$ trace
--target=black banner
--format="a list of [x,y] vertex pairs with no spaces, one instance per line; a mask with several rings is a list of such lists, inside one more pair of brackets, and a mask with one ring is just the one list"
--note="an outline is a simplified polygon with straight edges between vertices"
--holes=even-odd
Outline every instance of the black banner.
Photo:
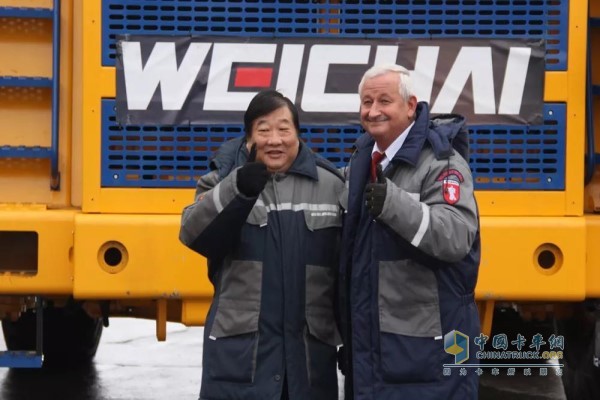
[[363,73],[372,65],[385,62],[400,64],[410,70],[415,93],[420,101],[429,101],[432,114],[457,113],[465,115],[469,124],[538,124],[542,122],[545,65],[544,60],[545,50],[543,41],[458,39],[414,40],[302,38],[272,38],[146,36],[124,36],[117,39],[117,119],[120,124],[158,124],[162,125],[199,124],[240,124],[250,99],[261,89],[277,89],[294,101],[299,108],[301,124],[337,125],[358,123],[359,99],[357,88]]

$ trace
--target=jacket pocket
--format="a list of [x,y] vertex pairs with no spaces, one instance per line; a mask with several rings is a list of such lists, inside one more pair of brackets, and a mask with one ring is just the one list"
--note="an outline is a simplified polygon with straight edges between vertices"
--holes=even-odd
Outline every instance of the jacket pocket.
[[380,351],[382,376],[385,381],[393,383],[409,383],[432,382],[441,379],[443,354],[444,355],[437,283],[435,275],[430,269],[411,260],[379,262],[379,294]]
[[336,322],[334,311],[334,305],[336,293],[338,260],[337,255],[339,232],[341,225],[341,210],[338,205],[326,204],[320,204],[304,210],[304,215],[307,228],[311,233],[306,243],[310,250],[313,264],[307,264],[305,274],[305,310],[308,333],[315,338],[330,346],[336,346],[341,344],[341,337]]
[[334,268],[311,265],[306,265],[306,319],[309,333],[313,336],[325,343],[331,346],[336,346],[341,344],[341,338],[338,330],[334,313],[334,301],[336,280]]
[[330,391],[332,399],[337,395],[337,346],[341,344],[341,339],[334,314],[335,272],[333,268],[311,265],[306,265],[306,299],[305,310],[307,323],[304,334],[306,365],[309,382],[312,387],[319,387],[323,390]]
[[205,356],[206,362],[204,366],[212,379],[245,383],[252,383],[254,379],[259,336],[258,332],[262,279],[262,263],[255,261],[234,261],[229,265],[224,267],[216,312],[205,347]]
[[325,398],[336,399],[338,391],[337,362],[337,347],[325,342],[313,335],[307,326],[304,331],[304,341],[307,373],[309,385],[314,388],[319,388],[319,393],[330,393]]

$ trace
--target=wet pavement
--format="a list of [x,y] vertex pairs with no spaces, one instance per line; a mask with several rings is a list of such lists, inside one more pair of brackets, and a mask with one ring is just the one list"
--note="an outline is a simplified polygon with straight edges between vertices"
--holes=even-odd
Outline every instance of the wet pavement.
[[[196,400],[198,396],[201,372],[202,342],[202,328],[197,327],[189,328],[179,324],[168,324],[167,342],[158,342],[154,336],[155,326],[153,321],[126,319],[113,319],[109,328],[105,329],[95,361],[90,367],[70,370],[16,370],[0,369],[0,400],[7,400]],[[565,400],[561,382],[550,367],[548,376],[526,376],[518,370],[516,376],[490,376],[490,369],[486,368],[481,379],[480,400]],[[0,350],[5,350],[4,341],[0,331]]]

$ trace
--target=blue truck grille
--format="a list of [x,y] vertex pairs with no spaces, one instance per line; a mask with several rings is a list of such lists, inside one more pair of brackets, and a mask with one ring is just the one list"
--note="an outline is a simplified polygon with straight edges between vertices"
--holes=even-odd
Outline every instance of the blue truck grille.
[[[116,121],[114,100],[105,99],[102,103],[102,123],[104,127],[102,139],[102,187],[194,187],[197,179],[208,171],[210,158],[223,142],[243,134],[243,125],[195,126],[119,126]],[[470,163],[477,190],[564,190],[564,138],[566,111],[564,104],[550,104],[545,106],[545,120],[542,126],[470,126]],[[313,149],[340,167],[347,165],[354,142],[362,132],[361,126],[310,126],[301,128],[301,138]]]
[[551,70],[566,70],[568,19],[568,0],[407,0],[398,5],[396,1],[345,1],[341,4],[323,4],[311,0],[297,1],[255,1],[145,0],[103,0],[102,62],[106,66],[113,66],[115,57],[115,39],[118,34],[215,35],[270,37],[332,37],[355,38],[478,38],[511,39],[519,38],[542,39],[546,42],[546,69]]
[[[541,39],[546,43],[546,71],[566,70],[569,2],[565,0],[409,0],[401,3],[393,1],[346,1],[341,4],[324,4],[312,1],[282,1],[102,0],[102,63],[106,66],[115,66],[116,35],[202,35],[272,37],[413,38]],[[243,134],[242,125],[156,126],[119,126],[115,120],[114,99],[104,99],[102,105],[102,150],[101,183],[103,187],[193,187],[197,178],[207,171],[210,157],[224,141]],[[545,104],[545,122],[538,126],[470,126],[471,164],[477,190],[564,190],[566,111],[565,104]],[[301,135],[309,146],[339,166],[347,165],[354,140],[363,132],[359,126],[304,126]]]

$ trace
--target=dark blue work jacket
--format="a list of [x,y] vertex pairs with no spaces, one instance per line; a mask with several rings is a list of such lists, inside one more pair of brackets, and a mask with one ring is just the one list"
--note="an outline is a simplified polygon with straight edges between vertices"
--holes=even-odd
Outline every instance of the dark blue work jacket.
[[335,169],[302,144],[297,157],[287,172],[273,174],[259,197],[246,197],[237,189],[237,168],[246,161],[245,141],[238,139],[224,145],[213,163],[215,170],[199,179],[196,201],[183,211],[180,240],[189,247],[208,258],[209,277],[216,291],[205,324],[201,400],[280,400],[285,381],[291,400],[337,400],[336,350],[341,341],[334,315],[334,308],[342,217],[339,198],[344,189],[343,181]]
[[478,380],[473,368],[469,368],[467,376],[459,376],[459,368],[444,371],[444,364],[454,364],[455,356],[445,351],[445,337],[456,331],[469,337],[470,357],[466,363],[476,363],[473,339],[481,331],[474,296],[480,257],[479,221],[476,203],[473,194],[473,182],[468,163],[468,140],[463,118],[455,115],[441,116],[430,121],[427,104],[419,103],[415,123],[402,146],[385,170],[387,190],[383,211],[376,219],[371,216],[365,206],[364,188],[368,181],[370,160],[374,142],[367,133],[359,138],[347,172],[349,183],[348,209],[344,222],[340,270],[343,314],[345,318],[343,331],[347,376],[346,398],[357,400],[476,400]]

